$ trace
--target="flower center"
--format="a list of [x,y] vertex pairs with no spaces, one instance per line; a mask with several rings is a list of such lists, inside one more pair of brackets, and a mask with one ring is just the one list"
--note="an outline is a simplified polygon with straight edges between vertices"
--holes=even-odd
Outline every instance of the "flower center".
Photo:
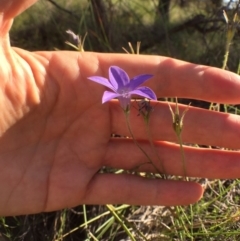
[[121,94],[123,98],[130,98],[131,96],[129,93],[129,89],[125,88],[120,90],[120,94]]

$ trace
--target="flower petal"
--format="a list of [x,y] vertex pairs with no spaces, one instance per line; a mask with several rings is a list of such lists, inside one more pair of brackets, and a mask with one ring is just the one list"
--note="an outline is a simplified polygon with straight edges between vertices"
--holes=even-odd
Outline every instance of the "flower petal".
[[109,69],[109,80],[112,85],[115,88],[116,92],[118,90],[120,90],[127,85],[128,85],[129,81],[129,77],[126,72],[122,69],[116,66],[111,66]]
[[130,92],[130,94],[135,94],[140,96],[145,97],[149,99],[157,100],[157,98],[154,92],[149,88],[144,86],[145,87],[140,87],[137,89]]
[[109,91],[105,91],[102,97],[102,103],[104,103],[111,100],[112,99],[116,98],[120,96],[121,96],[121,95],[114,92]]
[[132,90],[136,89],[139,86],[150,78],[154,76],[149,74],[144,74],[142,75],[136,76],[130,80],[129,88]]
[[105,86],[113,90],[114,92],[115,90],[111,84],[108,80],[109,79],[99,76],[90,76],[92,77],[88,77],[88,79],[95,82]]

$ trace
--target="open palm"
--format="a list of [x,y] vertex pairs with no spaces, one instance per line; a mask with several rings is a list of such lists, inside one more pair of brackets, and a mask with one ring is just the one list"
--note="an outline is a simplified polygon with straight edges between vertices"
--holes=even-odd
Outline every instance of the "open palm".
[[[101,174],[97,172],[104,166],[116,168],[131,169],[147,161],[144,156],[130,139],[111,139],[111,133],[129,135],[123,113],[117,101],[101,104],[101,99],[105,88],[86,79],[94,75],[108,77],[108,68],[112,65],[117,65],[124,69],[131,77],[141,74],[153,74],[154,78],[147,83],[158,96],[178,96],[218,102],[233,103],[240,103],[240,88],[239,77],[231,73],[212,68],[195,65],[168,58],[153,56],[137,56],[110,54],[84,53],[58,51],[54,52],[37,52],[33,53],[20,49],[10,47],[8,33],[13,18],[35,0],[10,0],[0,2],[1,9],[5,12],[1,22],[0,48],[1,67],[0,104],[1,108],[0,117],[0,165],[1,169],[0,182],[0,215],[12,215],[50,211],[85,203],[92,204],[115,203],[172,205],[193,203],[202,196],[202,187],[196,183],[159,180],[149,180],[132,175]],[[184,141],[209,145],[217,145],[232,148],[239,148],[240,144],[228,141],[239,138],[239,119],[235,116],[213,113],[192,107],[186,118],[186,129],[183,134]],[[239,161],[235,161],[239,154],[234,152],[208,150],[185,147],[188,175],[216,178],[240,177]],[[160,169],[163,163],[166,173],[184,175],[178,146],[168,141],[177,141],[171,127],[171,117],[168,107],[165,103],[156,103],[150,124],[153,140],[162,140],[155,143],[161,159],[161,165],[156,159],[156,164]],[[145,149],[150,151],[143,121],[133,108],[131,121],[135,135]],[[151,165],[142,165],[142,171],[155,171]],[[219,137],[224,133],[225,139]]]

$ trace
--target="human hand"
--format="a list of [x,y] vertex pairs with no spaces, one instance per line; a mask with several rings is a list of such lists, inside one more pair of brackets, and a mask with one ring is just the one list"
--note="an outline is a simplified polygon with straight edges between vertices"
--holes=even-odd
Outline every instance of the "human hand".
[[[1,169],[0,182],[0,215],[28,214],[56,210],[81,204],[126,203],[144,205],[186,205],[197,201],[202,196],[203,190],[199,184],[190,182],[163,180],[154,180],[126,174],[117,175],[97,173],[104,166],[129,170],[141,166],[138,171],[152,172],[156,170],[150,165],[142,165],[146,158],[130,139],[112,139],[111,132],[125,136],[129,135],[124,115],[117,100],[101,104],[101,99],[105,88],[92,82],[86,78],[95,75],[108,77],[108,70],[111,65],[119,66],[132,77],[141,74],[154,74],[153,78],[146,83],[153,89],[158,97],[173,96],[198,99],[214,102],[233,103],[240,103],[240,77],[232,73],[211,67],[195,65],[166,57],[117,54],[82,53],[62,51],[33,53],[20,49],[10,47],[8,34],[13,18],[26,8],[35,2],[35,0],[0,0],[2,12],[0,24],[0,56],[1,60],[0,113],[0,165]],[[184,122],[183,140],[187,143],[193,143],[239,149],[240,120],[238,116],[214,112],[190,107]],[[213,178],[236,178],[240,176],[240,156],[238,152],[185,147],[187,176]],[[163,164],[166,174],[183,175],[182,162],[175,134],[172,129],[171,115],[167,103],[153,103],[154,111],[151,115],[150,127],[162,164],[153,158],[154,163],[160,169]],[[152,152],[147,139],[144,122],[138,115],[137,110],[131,108],[131,121],[135,137],[147,152]],[[184,110],[185,106],[180,106],[180,112]]]

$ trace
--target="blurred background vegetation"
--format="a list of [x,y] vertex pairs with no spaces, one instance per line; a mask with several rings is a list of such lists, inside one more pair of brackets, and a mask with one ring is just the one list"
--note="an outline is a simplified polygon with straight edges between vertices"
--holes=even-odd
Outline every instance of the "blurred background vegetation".
[[[77,34],[84,36],[87,31],[88,35],[85,44],[85,51],[112,52],[123,52],[122,47],[128,48],[128,41],[134,45],[137,41],[141,41],[141,53],[163,55],[197,63],[221,67],[225,50],[227,25],[223,16],[223,10],[225,10],[231,23],[234,13],[234,7],[237,1],[205,0],[148,0],[144,1],[138,0],[70,0],[66,1],[62,0],[41,0],[17,18],[11,32],[12,45],[22,47],[29,50],[38,50],[69,49],[64,42],[70,38],[66,35],[66,30],[70,29]],[[239,60],[238,51],[239,53],[239,27],[231,47],[234,51],[228,64],[229,69],[236,71]]]
[[[11,45],[32,51],[45,50],[74,50],[64,43],[72,39],[65,31],[69,29],[83,37],[88,32],[84,47],[85,51],[110,52],[124,53],[122,47],[129,49],[128,42],[135,46],[137,41],[141,41],[140,53],[168,56],[200,64],[222,67],[224,56],[226,52],[227,30],[234,30],[234,37],[231,42],[229,58],[226,69],[236,72],[239,65],[239,27],[237,18],[232,22],[234,14],[238,12],[238,1],[200,0],[100,0],[40,0],[35,5],[16,18],[11,33]],[[145,233],[152,234],[158,232],[158,238],[145,238],[138,234],[138,240],[240,240],[240,234],[235,231],[239,229],[238,208],[234,205],[230,208],[220,201],[216,202],[220,193],[208,189],[205,194],[206,199],[194,209],[175,209],[170,212],[163,207],[125,207],[119,214],[124,222],[132,226],[124,218],[130,216],[144,225],[137,224],[139,230]],[[44,214],[31,215],[15,217],[0,218],[0,240],[28,241],[87,240],[130,240],[119,223],[115,222],[111,215],[102,215],[108,211],[105,206],[80,206],[75,208]],[[232,189],[240,183],[224,182],[216,182],[217,187],[221,190],[221,200],[226,200],[231,196],[231,203],[238,202],[237,192]],[[198,224],[193,228],[196,232],[194,238],[184,236],[180,231],[190,228],[189,219],[198,219]],[[100,215],[99,219],[92,223],[87,225],[83,222]],[[145,222],[150,216],[156,221],[154,224]],[[216,229],[211,229],[212,237],[209,232],[203,233],[214,224]],[[234,238],[226,239],[226,233],[235,234]],[[229,19],[227,24],[223,15],[224,9]],[[186,220],[180,219],[178,224],[177,216],[182,215]],[[218,217],[211,214],[219,213]],[[185,227],[184,222],[189,226]]]

